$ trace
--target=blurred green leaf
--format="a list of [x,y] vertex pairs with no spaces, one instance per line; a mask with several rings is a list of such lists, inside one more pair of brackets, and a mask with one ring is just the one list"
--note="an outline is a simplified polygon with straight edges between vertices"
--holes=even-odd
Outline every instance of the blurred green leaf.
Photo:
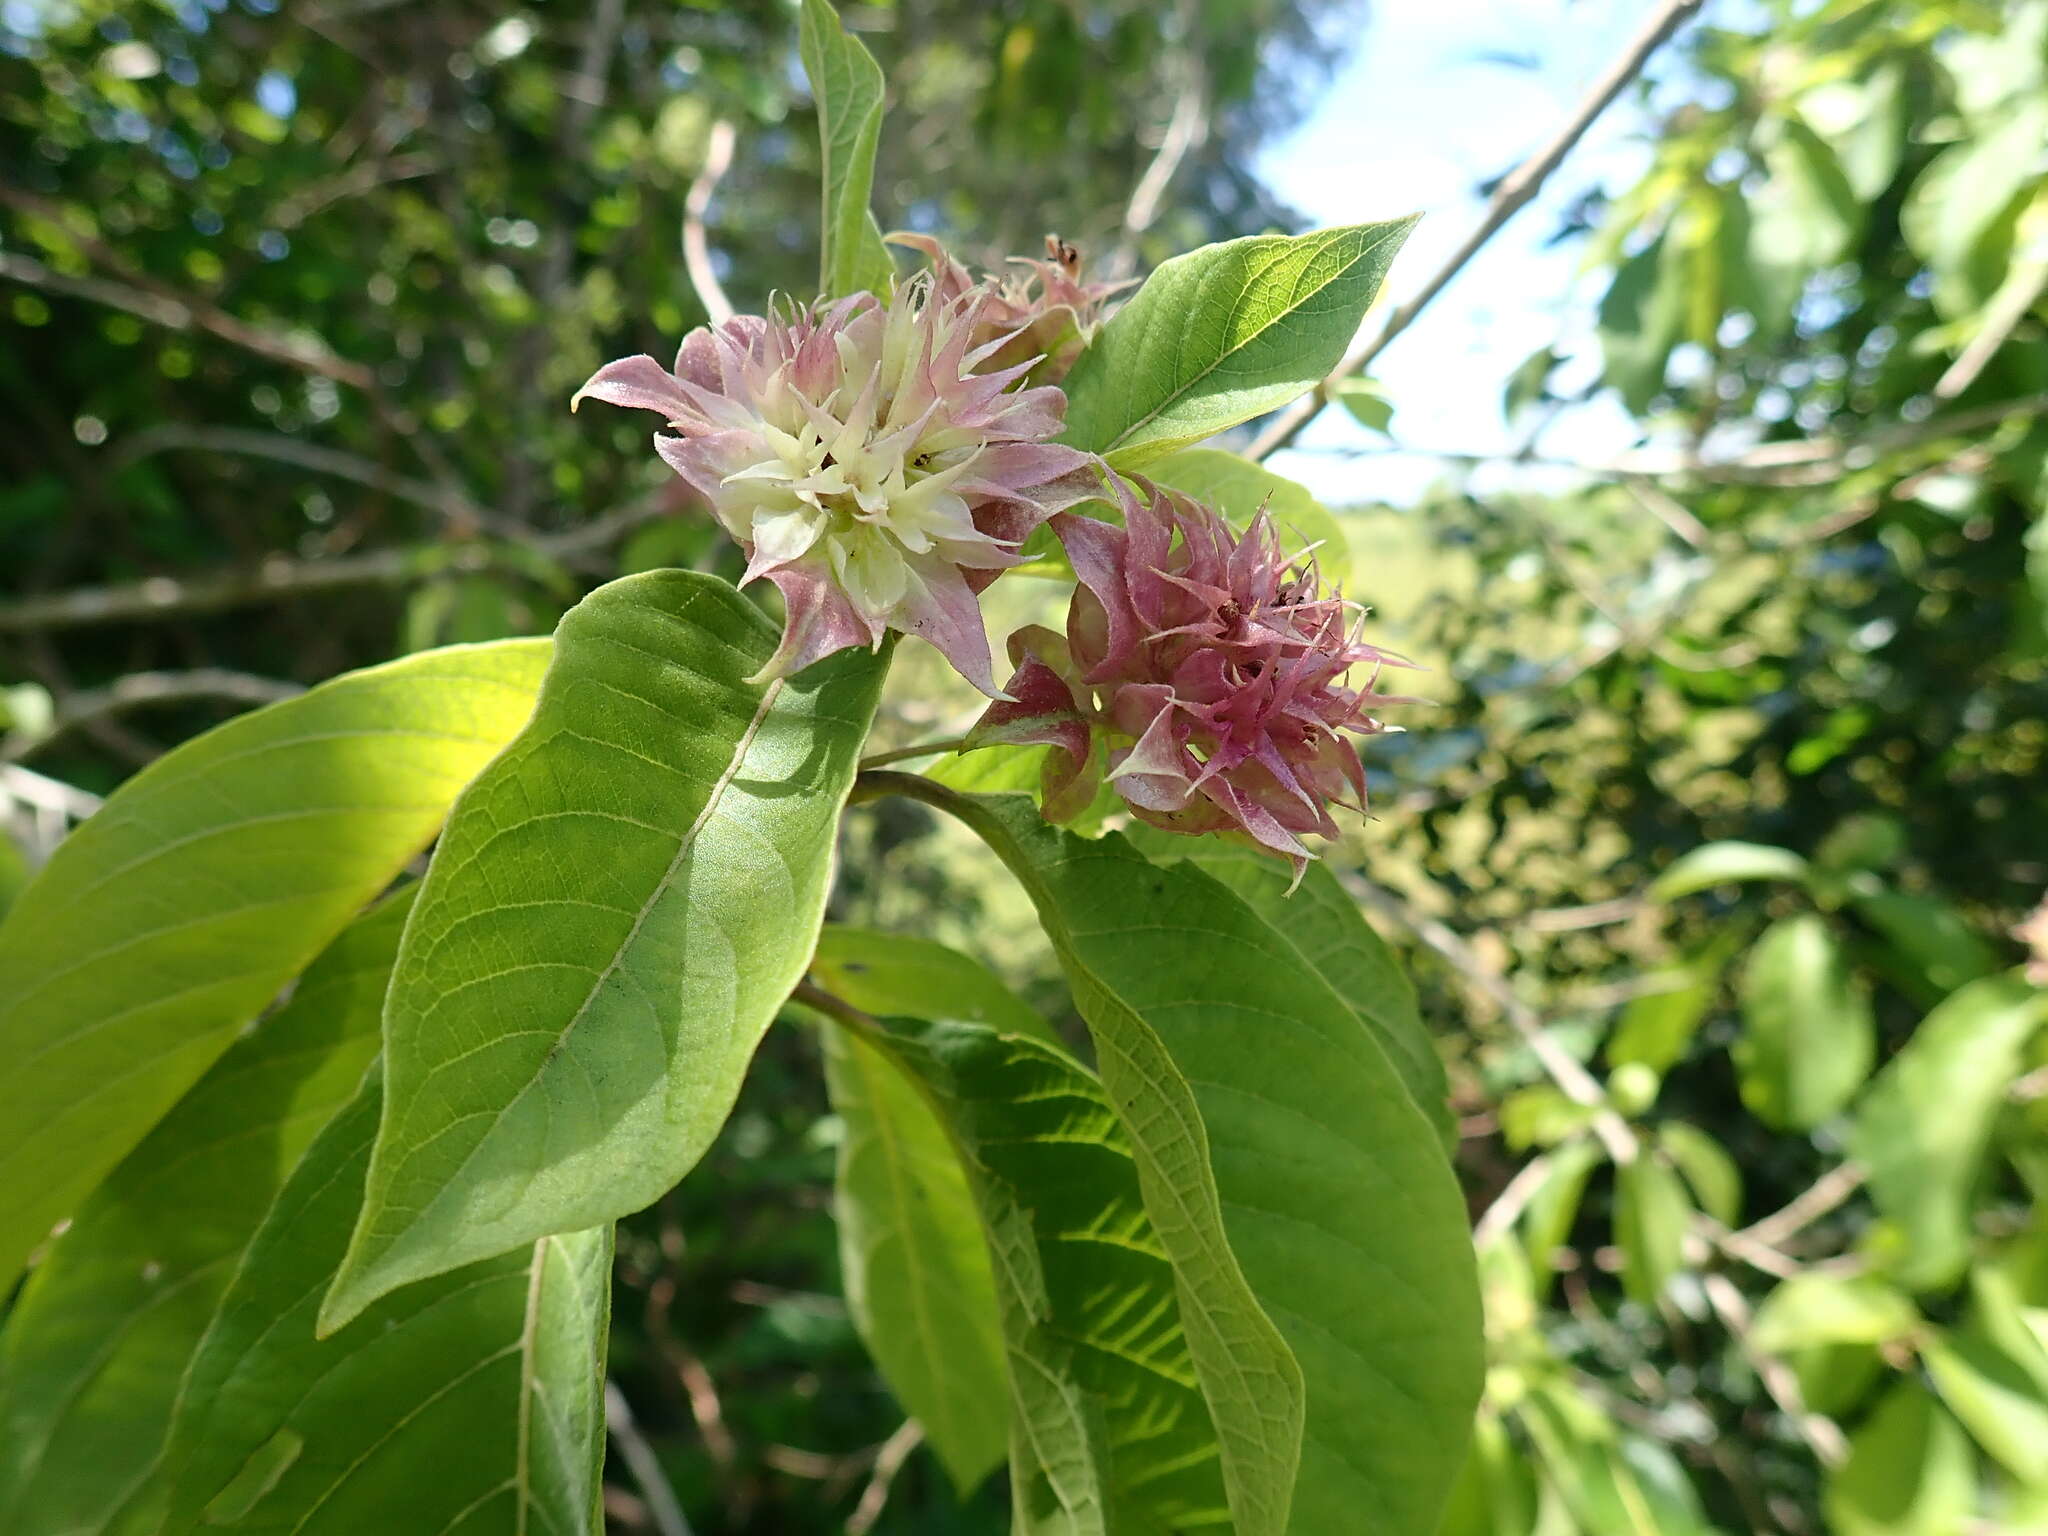
[[1651,886],[1647,894],[1652,901],[1667,902],[1721,885],[1753,881],[1803,882],[1809,873],[1806,859],[1790,850],[1754,843],[1724,841],[1703,845],[1678,858]]
[[1742,1177],[1739,1167],[1722,1143],[1696,1125],[1674,1120],[1660,1123],[1654,1130],[1657,1145],[1682,1174],[1698,1207],[1725,1227],[1739,1226],[1742,1206]]
[[1883,936],[1887,970],[1900,976],[1906,990],[1921,1006],[1930,1006],[1967,983],[1987,977],[2000,968],[1997,955],[1951,904],[1937,897],[1889,890],[1858,891],[1851,897],[1856,912]]
[[1529,1536],[1535,1517],[1536,1495],[1533,1468],[1512,1442],[1498,1416],[1481,1409],[1465,1464],[1438,1529],[1437,1536]]
[[1558,1250],[1566,1246],[1580,1209],[1590,1173],[1606,1159],[1604,1146],[1590,1137],[1558,1147],[1548,1154],[1549,1166],[1538,1189],[1526,1205],[1521,1224],[1530,1266],[1540,1295],[1545,1290],[1555,1269],[1554,1258]]
[[1814,913],[1780,920],[1767,929],[1750,954],[1739,984],[1745,1026],[1733,1049],[1743,1101],[1764,1123],[1780,1130],[1809,1130],[1842,1109],[1869,1075],[1875,1051],[1874,1024],[1866,991],[1851,974],[1827,920]]
[[1957,992],[1924,1019],[1912,1038],[1878,1076],[1858,1108],[1848,1139],[1851,1153],[1868,1168],[1873,1199],[1898,1236],[1888,1257],[1890,1271],[1913,1290],[1939,1290],[1954,1282],[1968,1259],[1972,1236],[1971,1197],[1982,1167],[1993,1115],[2019,1068],[2021,1048],[2048,1017],[2048,991],[2032,988],[2017,976],[2000,976],[1972,984]]
[[1750,1342],[1758,1349],[1773,1354],[1815,1345],[1843,1343],[1878,1344],[1910,1336],[1920,1325],[1920,1315],[1908,1296],[1884,1280],[1871,1275],[1841,1275],[1807,1271],[1781,1282],[1757,1307]]
[[1620,264],[1598,310],[1599,334],[1605,362],[1605,381],[1619,392],[1627,409],[1641,413],[1663,388],[1667,359],[1683,335],[1689,278],[1683,269],[1682,252],[1676,243],[1662,237]]
[[1659,1156],[1647,1150],[1641,1156],[1617,1167],[1614,1237],[1622,1252],[1624,1289],[1631,1299],[1644,1306],[1654,1306],[1671,1278],[1684,1266],[1684,1238],[1694,1210],[1676,1170]]
[[1132,469],[1288,403],[1318,383],[1341,359],[1415,219],[1316,231],[1299,237],[1257,236],[1206,247],[1164,262],[1106,324],[1069,374],[1066,443],[1107,455],[1121,468]]
[[1907,1378],[1893,1387],[1870,1417],[1851,1436],[1849,1458],[1829,1475],[1823,1501],[1833,1536],[1953,1536],[1963,1529],[1975,1503],[1975,1467],[1968,1441],[1957,1422],[1916,1382]]
[[2048,1479],[2048,1352],[2025,1320],[2010,1280],[1993,1270],[1979,1269],[1972,1277],[1972,1308],[1961,1326],[1923,1341],[1921,1353],[1939,1395],[1982,1448],[2022,1481]]
[[1332,386],[1331,394],[1360,424],[1377,433],[1389,436],[1393,405],[1375,381],[1353,377],[1341,380]]

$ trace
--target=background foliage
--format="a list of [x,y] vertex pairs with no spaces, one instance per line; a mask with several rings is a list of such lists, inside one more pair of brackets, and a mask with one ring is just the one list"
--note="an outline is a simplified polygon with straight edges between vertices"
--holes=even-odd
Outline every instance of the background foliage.
[[[1374,746],[1379,816],[1332,856],[1352,895],[1417,964],[1458,1109],[1458,1157],[1489,1280],[1489,1395],[1451,1531],[2024,1531],[2048,1519],[2047,1035],[2007,931],[2048,885],[2048,524],[2046,520],[2048,4],[1838,0],[1821,6],[1713,7],[1651,71],[1648,171],[1632,185],[1588,189],[1573,222],[1599,327],[1596,366],[1559,367],[1568,336],[1503,384],[1537,460],[1552,420],[1606,390],[1640,423],[1642,446],[1543,495],[1457,465],[1421,505],[1342,510],[1352,580],[1434,704]],[[546,631],[584,589],[629,569],[728,560],[647,460],[639,425],[560,409],[598,359],[667,343],[704,316],[681,254],[692,186],[707,186],[710,257],[738,307],[814,283],[816,169],[791,16],[781,5],[309,5],[0,9],[0,409],[0,583],[8,761],[96,790],[232,710],[341,670],[448,640]],[[826,1110],[813,1035],[774,1028],[703,1171],[619,1231],[612,1375],[699,1531],[982,1530],[1001,1523],[999,1489],[959,1502],[878,1382],[841,1301],[829,1191],[845,1125]],[[1115,272],[1216,237],[1291,225],[1246,169],[1352,12],[1318,4],[901,4],[850,13],[895,83],[876,187],[884,217],[1001,254],[1057,228]],[[1063,1028],[1073,1015],[1019,890],[919,808],[888,801],[853,818],[836,919],[969,944]],[[907,648],[884,723],[903,742],[946,733],[969,704]],[[1132,197],[1178,123],[1186,154],[1154,211]],[[615,1523],[648,1530],[643,1490],[613,1457]],[[16,812],[22,860],[40,855],[63,816]],[[1025,616],[1046,596],[1021,578],[990,595]],[[728,122],[732,166],[708,178]]]

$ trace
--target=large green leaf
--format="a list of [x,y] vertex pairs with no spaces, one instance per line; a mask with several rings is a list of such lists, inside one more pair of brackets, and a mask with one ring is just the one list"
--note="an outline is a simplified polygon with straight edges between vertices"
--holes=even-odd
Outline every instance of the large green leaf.
[[421,1536],[525,1531],[531,1536],[598,1536],[603,1438],[603,1382],[611,1242],[609,1228],[550,1238],[400,1291],[330,1338],[315,1337],[318,1301],[346,1243],[359,1201],[378,1113],[377,1074],[373,1069],[359,1096],[313,1141],[257,1232],[191,1362],[156,1487],[134,1506],[162,1510],[161,1536],[193,1536],[222,1529],[254,1536]]
[[235,719],[172,752],[127,783],[66,841],[0,926],[0,1229],[0,1289],[9,1283],[30,1251],[129,1152],[263,1008],[435,835],[458,791],[525,721],[549,650],[545,641],[519,641],[427,653],[339,678],[302,696]]
[[[1008,1443],[1007,1387],[995,1289],[972,1191],[948,1134],[911,1082],[872,1044],[834,1027],[824,1036],[828,1089],[845,1128],[838,1159],[835,1209],[846,1300],[856,1324],[897,1399],[917,1418],[957,1486],[969,1490],[1003,1460]],[[972,959],[933,942],[828,925],[821,935],[811,974],[831,993],[870,1015],[917,1013],[938,1019],[981,1022],[1050,1041],[1049,1026]]]
[[885,84],[882,72],[866,48],[846,32],[828,0],[803,0],[799,23],[800,55],[811,86],[819,121],[822,199],[820,292],[833,298],[868,289],[886,295],[895,269],[870,208],[875,159],[883,113]]
[[875,1038],[921,1084],[965,1157],[992,1255],[1015,1414],[1012,1484],[1020,1531],[1038,1533],[1179,1531],[1216,1528],[1228,1522],[1216,1435],[1182,1331],[1173,1269],[1146,1210],[1128,1139],[1099,1082],[1057,1045],[976,1025],[895,1019],[879,1022]]
[[1166,261],[1108,322],[1068,375],[1067,443],[1111,456],[1121,468],[1134,468],[1285,404],[1318,383],[1341,359],[1415,219],[1321,230],[1297,237],[1255,236],[1212,245]]
[[1961,1273],[1970,1252],[1972,1191],[1981,1170],[1994,1114],[2020,1068],[2024,1043],[2048,1017],[2048,994],[2009,974],[1965,986],[1925,1018],[1911,1040],[1881,1072],[1858,1109],[1848,1142],[1852,1153],[1869,1169],[1871,1194],[1893,1231],[1889,1257],[1893,1273],[1914,1289],[1943,1289]]
[[564,619],[532,723],[461,799],[439,844],[405,935],[385,1018],[387,1101],[359,1228],[321,1320],[331,1330],[395,1286],[559,1232],[594,1226],[649,1204],[691,1167],[723,1123],[756,1045],[812,953],[829,885],[836,825],[887,662],[860,650],[838,654],[786,681],[747,683],[776,647],[776,627],[729,585],[700,573],[664,571],[623,578],[589,596]]
[[1743,1102],[1765,1123],[1780,1130],[1808,1130],[1841,1109],[1867,1078],[1875,1052],[1875,1033],[1868,995],[1850,971],[1826,919],[1806,912],[1774,923],[1761,937],[1745,965],[1740,989],[1745,1027],[1733,1050]]
[[1340,588],[1350,576],[1349,546],[1336,518],[1303,486],[1239,454],[1211,448],[1191,448],[1178,451],[1149,466],[1147,473],[1155,480],[1214,506],[1237,528],[1244,529],[1261,509],[1267,511],[1285,549],[1292,555],[1312,550],[1326,582]]
[[1975,1461],[1961,1428],[1915,1380],[1900,1380],[1851,1438],[1849,1458],[1830,1474],[1823,1498],[1830,1532],[1838,1536],[1951,1536],[1964,1529],[1975,1502]]
[[[1272,927],[1223,886],[1192,867],[1154,867],[1118,835],[1092,842],[1047,828],[1022,796],[960,797],[906,776],[875,776],[875,788],[900,787],[956,813],[999,853],[1031,895],[1094,1037],[1104,1084],[1131,1136],[1147,1207],[1179,1275],[1184,1326],[1220,1434],[1233,1517],[1240,1534],[1354,1532],[1368,1508],[1391,1530],[1430,1530],[1459,1468],[1481,1374],[1477,1281],[1462,1201],[1432,1127],[1359,1017]],[[1295,1435],[1302,1436],[1298,1480],[1292,1479]]]
[[301,979],[288,1006],[232,1047],[87,1201],[29,1279],[0,1339],[0,1531],[97,1531],[152,1466],[162,1445],[180,1376],[257,1225],[306,1145],[340,1106],[352,1097],[376,1049],[382,1001],[410,897],[411,887],[344,931]]
[[1420,1013],[1413,985],[1331,869],[1321,861],[1310,864],[1291,892],[1291,871],[1273,856],[1217,838],[1190,838],[1138,824],[1125,835],[1155,863],[1179,859],[1193,864],[1238,895],[1329,984],[1379,1043],[1417,1105],[1434,1124],[1447,1149],[1456,1142],[1444,1065]]

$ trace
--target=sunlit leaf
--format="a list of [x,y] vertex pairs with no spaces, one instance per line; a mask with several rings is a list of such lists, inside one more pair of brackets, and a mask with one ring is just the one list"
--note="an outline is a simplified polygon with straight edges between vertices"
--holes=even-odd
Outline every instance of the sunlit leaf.
[[1834,1536],[1950,1536],[1964,1528],[1975,1502],[1975,1466],[1969,1442],[1955,1421],[1915,1380],[1899,1381],[1851,1437],[1849,1458],[1829,1475],[1823,1501]]
[[1111,456],[1120,467],[1134,468],[1288,403],[1321,380],[1348,348],[1395,255],[1416,221],[1409,219],[1287,236],[1253,236],[1206,247],[1164,262],[1104,327],[1068,376],[1067,443]]
[[434,837],[459,789],[525,722],[549,651],[545,641],[522,641],[429,653],[341,677],[294,699],[242,716],[172,752],[135,777],[67,839],[0,926],[0,1118],[0,1287],[13,1276],[29,1252],[211,1066],[243,1027]]
[[322,1319],[335,1328],[394,1287],[554,1233],[591,1227],[651,1203],[693,1165],[725,1120],[755,1046],[812,954],[829,881],[837,822],[886,663],[863,651],[842,652],[782,682],[747,683],[777,644],[776,627],[728,584],[694,572],[650,572],[601,587],[564,618],[532,723],[461,799],[438,846],[407,929],[385,1019],[387,1102],[358,1232]]
[[828,0],[803,0],[799,24],[800,55],[811,86],[819,120],[822,200],[820,292],[834,298],[864,290],[886,294],[895,269],[870,208],[876,154],[883,114],[885,88],[882,72],[865,46],[845,31]]
[[95,1531],[139,1484],[162,1447],[180,1377],[252,1234],[308,1142],[353,1095],[376,1051],[383,998],[411,888],[344,930],[299,981],[287,1006],[233,1046],[87,1200],[46,1259],[33,1271],[0,1336],[0,1531]]
[[1651,885],[1648,894],[1652,901],[1667,902],[1717,886],[1752,881],[1802,882],[1808,875],[1807,860],[1790,850],[1748,842],[1724,841],[1701,846],[1680,857]]

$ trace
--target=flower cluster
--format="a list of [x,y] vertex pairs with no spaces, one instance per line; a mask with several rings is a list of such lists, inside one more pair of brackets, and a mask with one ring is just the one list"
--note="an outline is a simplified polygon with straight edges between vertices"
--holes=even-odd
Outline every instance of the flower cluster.
[[[924,637],[994,702],[968,743],[1047,743],[1046,814],[1069,821],[1093,802],[1105,779],[1135,816],[1172,832],[1232,834],[1305,867],[1305,834],[1335,835],[1330,805],[1365,806],[1365,774],[1347,733],[1372,733],[1380,667],[1402,663],[1359,638],[1356,607],[1322,591],[1315,566],[1290,563],[1263,511],[1241,537],[1213,510],[1180,494],[1116,475],[1094,457],[1053,442],[1065,417],[1061,379],[1092,335],[1112,286],[1082,284],[1076,252],[1058,240],[1020,276],[979,282],[928,237],[893,237],[927,256],[930,269],[877,294],[733,319],[689,334],[670,369],[644,354],[605,364],[576,394],[661,415],[656,452],[699,493],[748,558],[743,582],[767,578],[785,598],[787,629],[759,678],[782,676],[849,646],[878,646],[890,630]],[[999,693],[977,595],[1004,570],[1022,562],[1024,541],[1049,518],[1078,575],[1065,636],[1035,625],[1010,637],[1015,676]],[[1121,506],[1121,526],[1067,510],[1110,497]],[[1347,682],[1358,668],[1371,669],[1362,689]]]
[[[1345,732],[1369,734],[1384,728],[1365,711],[1390,699],[1374,692],[1382,666],[1406,664],[1360,639],[1357,607],[1323,591],[1315,566],[1290,563],[1263,511],[1241,538],[1212,509],[1170,490],[1113,479],[1122,527],[1067,512],[1052,522],[1079,576],[1064,637],[1037,626],[1011,637],[1016,675],[970,736],[970,743],[1043,743],[1052,747],[1045,768],[1046,813],[1055,820],[1071,818],[1092,801],[1103,773],[1134,816],[1176,833],[1227,832],[1288,858],[1299,872],[1310,856],[1303,834],[1336,835],[1330,804],[1365,805],[1363,766]],[[1346,685],[1356,668],[1370,668],[1361,688]]]
[[1097,491],[1088,456],[1049,441],[1061,428],[1066,400],[1056,387],[1018,387],[1031,361],[993,365],[1012,332],[990,325],[1002,302],[988,285],[959,289],[929,273],[901,286],[887,303],[869,294],[765,317],[743,316],[686,337],[671,371],[644,354],[605,364],[576,394],[661,414],[673,432],[656,435],[656,450],[702,497],[748,557],[744,582],[764,577],[780,588],[787,608],[787,631],[761,676],[781,676],[851,645],[877,646],[890,629],[926,638],[973,684],[994,696],[992,663],[976,595],[1005,568],[1019,563],[1021,542],[1051,514]]
[[1054,234],[1046,238],[1046,259],[1013,258],[1013,265],[1024,269],[998,281],[978,281],[931,236],[902,232],[888,237],[890,242],[920,252],[929,261],[938,295],[964,296],[979,286],[991,291],[982,313],[977,343],[995,345],[986,365],[994,369],[1029,364],[1032,383],[1056,384],[1063,379],[1094,334],[1107,301],[1128,284],[1116,283],[1083,284],[1079,249]]

